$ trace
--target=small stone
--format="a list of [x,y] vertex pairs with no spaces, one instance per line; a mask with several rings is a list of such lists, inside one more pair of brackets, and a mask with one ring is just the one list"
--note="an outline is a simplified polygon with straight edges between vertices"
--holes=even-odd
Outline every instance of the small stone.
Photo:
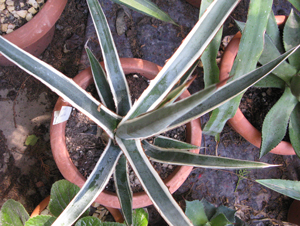
[[96,202],[95,201],[92,205],[92,207],[96,208],[100,206],[100,204]]
[[27,3],[31,5],[35,8],[38,8],[38,2],[37,4],[36,0],[28,0]]
[[44,2],[44,0],[37,0],[38,5],[39,4],[43,4]]
[[18,15],[23,18],[25,18],[27,14],[27,10],[21,10],[16,12],[17,14]]
[[[22,2],[19,3],[21,4],[19,4],[21,8],[22,8],[26,5]],[[2,0],[0,0],[0,1],[1,1]]]
[[5,3],[5,0],[0,0],[0,3]]
[[12,0],[6,0],[6,5],[10,6],[14,6],[14,1]]
[[6,7],[7,6],[3,3],[0,3],[0,11],[4,10]]
[[8,24],[1,24],[1,30],[2,32],[6,32],[8,28]]
[[37,11],[34,7],[30,7],[32,8],[28,9],[28,12],[32,14],[36,14],[37,12]]
[[4,23],[5,17],[1,17],[0,22],[2,25]]
[[15,7],[13,6],[9,6],[8,4],[7,9],[9,12],[13,12],[15,9]]
[[5,32],[8,34],[14,31],[12,30],[14,29],[9,29]]
[[101,214],[95,213],[91,216],[98,218],[98,216]]
[[30,21],[33,17],[31,13],[27,13],[26,18],[27,21]]
[[15,25],[13,24],[8,24],[8,29],[12,29],[12,31],[15,27]]

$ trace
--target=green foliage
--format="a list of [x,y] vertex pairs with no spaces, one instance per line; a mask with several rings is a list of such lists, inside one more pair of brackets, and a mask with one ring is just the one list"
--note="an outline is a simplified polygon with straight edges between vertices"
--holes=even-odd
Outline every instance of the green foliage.
[[27,146],[31,145],[29,146],[34,146],[37,142],[39,138],[37,137],[35,136],[37,135],[32,134],[34,135],[30,135],[26,138],[25,145]]
[[239,226],[244,225],[244,221],[243,223],[239,218],[235,216],[235,211],[227,207],[223,206],[216,207],[204,199],[200,200],[202,201],[197,200],[189,202],[190,201],[186,201],[186,214],[192,222],[194,226],[217,226],[234,225]]
[[[73,199],[80,189],[78,186],[66,180],[61,180],[54,183],[51,188],[50,201],[48,207],[52,215],[40,215],[30,218],[29,219],[29,215],[21,203],[15,201],[10,199],[4,203],[1,209],[0,214],[0,225],[3,226],[50,226],[54,223],[56,219],[60,214],[67,206],[71,199]],[[127,224],[112,222],[102,222],[97,218],[89,216],[89,209],[80,217],[83,217],[76,222],[75,226],[124,226]],[[133,222],[132,226],[148,226],[148,213],[143,209],[137,209],[132,212]]]
[[[62,209],[57,207],[55,216],[59,215],[52,225],[72,225],[88,208],[102,191],[112,175],[115,171],[116,183],[121,182],[116,187],[127,225],[140,219],[145,225],[147,217],[139,211],[132,215],[128,209],[131,205],[131,193],[125,170],[126,166],[125,157],[135,172],[153,203],[169,225],[191,225],[190,221],[176,202],[148,159],[147,152],[142,145],[142,140],[186,123],[218,107],[224,103],[238,96],[251,86],[271,72],[296,50],[299,46],[271,60],[262,67],[256,69],[252,66],[256,64],[262,49],[263,39],[256,40],[258,35],[263,36],[269,13],[270,1],[265,2],[255,0],[251,1],[252,9],[255,15],[249,14],[251,19],[245,36],[245,42],[251,41],[251,49],[256,50],[251,53],[251,64],[249,64],[247,49],[238,54],[238,61],[242,61],[242,65],[235,65],[235,71],[238,77],[220,88],[218,84],[213,84],[183,100],[174,102],[176,96],[190,84],[187,80],[207,47],[216,36],[226,19],[237,5],[240,0],[215,0],[208,6],[211,1],[206,1],[205,10],[199,20],[170,59],[132,107],[124,72],[123,72],[115,45],[106,19],[98,0],[86,0],[98,35],[104,61],[105,71],[87,48],[96,88],[103,103],[96,100],[71,80],[52,67],[15,46],[0,36],[0,52],[12,61],[45,84],[65,100],[85,114],[104,130],[109,136],[108,144],[87,181],[73,199],[69,197],[59,197],[61,192],[58,188],[53,190],[59,193],[49,205],[62,205]],[[164,139],[174,150],[166,149],[166,144],[160,143],[151,150],[159,150],[160,156],[172,157],[166,161],[173,163],[171,159],[177,155],[176,162],[182,165],[204,166],[210,168],[263,168],[273,166],[264,163],[252,162],[189,153],[184,149],[196,147]],[[214,224],[222,224],[235,221],[234,214],[223,207],[217,209],[209,208],[205,205],[206,209],[211,210],[208,219]],[[99,224],[97,220],[85,218],[81,222],[88,221],[90,225]],[[72,195],[77,191],[65,185]],[[212,62],[213,55],[208,54],[208,62]],[[124,1],[118,0],[120,4],[134,1]],[[260,29],[250,25],[256,23]],[[216,50],[215,46],[211,46],[210,50]],[[139,0],[134,2],[148,2]],[[163,162],[167,160],[158,158]]]

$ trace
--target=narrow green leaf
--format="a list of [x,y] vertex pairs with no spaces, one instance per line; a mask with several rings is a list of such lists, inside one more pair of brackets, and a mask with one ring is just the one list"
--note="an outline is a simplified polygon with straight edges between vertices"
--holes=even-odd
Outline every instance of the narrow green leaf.
[[263,123],[262,130],[262,142],[260,150],[260,158],[266,154],[279,144],[281,140],[282,140],[286,133],[287,128],[290,116],[294,108],[298,102],[295,96],[293,96],[289,87],[286,88],[282,96],[270,110],[266,116]]
[[[282,55],[278,58],[263,66],[247,74],[228,83],[214,91],[214,87],[212,86],[196,93],[189,97],[179,101],[173,104],[145,114],[132,120],[129,120],[124,123],[117,129],[116,134],[120,137],[128,139],[140,137],[146,137],[150,135],[159,133],[166,130],[165,127],[167,125],[169,130],[177,127],[212,110],[231,98],[233,98],[242,92],[247,88],[269,73],[275,68],[299,47]],[[182,115],[183,112],[187,112]],[[170,121],[172,121],[170,125]]]
[[124,5],[134,10],[147,15],[163,21],[177,25],[171,18],[168,14],[163,11],[152,2],[148,0],[111,0],[114,2],[118,4]]
[[103,128],[110,137],[113,137],[113,132],[116,127],[121,119],[119,116],[112,112],[103,105],[100,106],[100,113],[97,109],[101,102],[98,101],[80,87],[71,79],[67,77],[49,65],[48,65],[42,61],[26,52],[21,49],[0,36],[0,52],[18,66],[49,87],[53,91],[60,96],[66,101],[93,120],[97,124]]
[[103,223],[101,223],[100,219],[96,218],[97,217],[88,216],[86,217],[84,217],[80,219],[76,222],[75,226],[103,226]]
[[149,85],[124,119],[124,123],[127,119],[132,118],[148,111],[156,108],[184,74],[202,54],[205,49],[218,31],[226,19],[234,8],[238,4],[239,0],[229,0],[225,1],[221,0],[215,0],[206,11],[176,51],[156,77]]
[[54,221],[55,221],[56,217],[45,215],[40,215],[29,219],[26,223],[25,226],[51,226]]
[[0,216],[0,225],[5,226],[21,226],[25,225],[25,222],[29,219],[29,215],[21,203],[18,202],[11,199],[8,199],[3,205],[1,209]]
[[289,135],[291,143],[298,157],[300,157],[300,141],[299,136],[300,138],[300,120],[299,122],[300,116],[300,103],[298,103],[292,112],[290,117],[289,128]]
[[[51,188],[49,207],[50,213],[56,217],[58,217],[59,216],[79,191],[80,189],[78,186],[66,180],[61,180],[54,183]],[[83,214],[87,216],[89,213],[88,209],[87,211]]]
[[284,81],[277,76],[271,73],[270,74],[262,79],[254,85],[255,87],[266,88],[272,87],[275,88],[279,88],[284,89],[286,84]]
[[87,180],[84,185],[77,194],[67,207],[61,214],[54,223],[53,226],[65,226],[73,224],[81,215],[88,208],[102,191],[109,180],[116,166],[118,160],[122,152],[121,151],[118,146],[114,145],[110,138],[109,142],[88,179]]
[[133,212],[133,226],[147,226],[148,224],[149,218],[148,213],[142,208],[138,208],[140,209],[135,209]]
[[207,217],[205,212],[205,208],[203,203],[197,200],[193,201],[186,201],[186,210],[185,212],[187,216],[192,222],[194,226],[201,226],[205,224],[209,221]]
[[284,49],[281,36],[273,11],[271,11],[268,22],[266,29],[266,32],[271,39],[274,44],[281,54],[284,52]]
[[[280,53],[277,48],[272,41],[268,35],[266,34],[265,36],[264,49],[259,59],[259,61],[262,65],[265,64],[279,56],[280,56]],[[272,73],[279,77],[280,78],[288,84],[290,83],[290,80],[292,76],[296,74],[297,71],[296,71],[295,67],[294,67],[286,62],[282,62],[282,64],[275,69]]]
[[249,161],[233,159],[228,158],[224,157],[204,155],[200,154],[192,153],[187,151],[166,149],[155,146],[149,143],[144,142],[143,145],[144,146],[146,155],[150,157],[150,159],[154,161],[172,164],[177,165],[186,165],[190,166],[206,168],[215,169],[234,169],[257,168],[264,168],[273,167],[276,165],[265,164],[267,163]]
[[183,100],[178,101],[171,105],[165,106],[156,110],[150,112],[136,118],[128,120],[119,126],[116,132],[117,136],[124,139],[141,138],[145,138],[165,131],[168,126],[174,121],[182,115],[186,114],[188,112],[200,103],[209,98],[213,94],[216,89],[216,85],[213,85]]
[[261,179],[255,181],[275,191],[292,198],[298,200],[300,200],[300,181],[296,181],[277,179]]
[[118,196],[125,221],[128,225],[132,225],[132,192],[130,186],[128,171],[127,161],[124,155],[122,155],[119,160],[115,170],[114,177],[114,179],[116,187],[116,191]]
[[162,136],[157,136],[154,141],[154,145],[164,148],[176,149],[189,150],[193,149],[197,149],[200,147],[191,144],[174,139],[168,137]]
[[107,75],[107,79],[110,85],[114,99],[118,115],[125,116],[131,107],[131,101],[129,93],[129,89],[126,80],[118,55],[109,26],[100,4],[97,0],[87,0],[88,5],[89,9],[97,34],[100,44],[102,52],[105,68]]
[[[219,82],[219,68],[216,61],[217,56],[221,41],[223,29],[223,27],[221,27],[221,28],[218,32],[214,38],[205,50],[201,57],[202,65],[203,63],[204,77],[204,81],[205,87],[207,87],[211,85]],[[200,18],[208,7],[213,1],[214,0],[202,0],[201,3],[199,13],[199,18]]]
[[114,112],[116,111],[111,90],[104,71],[101,65],[92,52],[88,47],[85,47],[89,60],[91,67],[92,72],[94,81],[97,91],[102,103],[103,104],[109,109]]
[[154,205],[168,224],[173,225],[178,225],[183,226],[188,225],[192,225],[181,209],[173,198],[168,189],[153,167],[145,154],[143,149],[139,140],[123,140],[116,136],[116,140],[126,157],[140,181],[144,189],[149,196],[152,201]]
[[[283,38],[284,46],[286,51],[296,46],[300,43],[300,17],[295,13],[293,9],[292,9],[290,14],[285,24],[283,32]],[[295,67],[298,72],[300,69],[299,59],[300,57],[300,51],[298,51],[288,59],[290,64]]]
[[[231,75],[233,80],[255,69],[260,56],[263,50],[264,36],[268,20],[272,5],[272,0],[263,1],[259,0],[251,0],[250,3],[247,21],[241,40],[238,53],[233,65],[233,67],[230,73],[230,77]],[[232,118],[235,114],[240,102],[242,95],[238,95],[238,96],[224,104],[217,110],[213,112],[209,121],[205,126],[203,132],[212,135],[216,135],[221,132],[224,126],[228,119]],[[257,26],[252,26],[255,24]]]
[[299,12],[300,10],[300,1],[298,0],[288,0]]

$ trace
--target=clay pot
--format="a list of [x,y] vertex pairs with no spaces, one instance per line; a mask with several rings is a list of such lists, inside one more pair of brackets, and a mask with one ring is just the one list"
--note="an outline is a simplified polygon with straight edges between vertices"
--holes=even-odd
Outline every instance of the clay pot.
[[198,8],[200,8],[200,4],[201,0],[186,0],[188,3]]
[[294,223],[292,224],[300,225],[300,201],[298,200],[294,200],[291,205],[288,212],[288,216],[287,219],[289,223]]
[[[43,7],[33,18],[33,19],[11,33],[2,36],[24,50],[38,57],[47,47],[50,43],[53,37],[55,29],[55,24],[64,10],[67,0],[47,0]],[[8,60],[2,55],[0,53],[0,65],[5,66],[10,66],[15,65]]]
[[[252,144],[259,148],[260,148],[261,144],[261,133],[247,120],[243,114],[239,108],[233,118],[229,119],[228,122],[231,126],[237,132]],[[228,45],[225,50],[220,64],[220,81],[224,80],[224,79],[228,78],[230,72],[233,65],[233,63],[238,51],[241,34],[239,31],[233,38]],[[274,154],[287,155],[295,155],[295,152],[292,146],[289,142],[281,141],[275,148],[270,151]],[[283,16],[276,16],[276,20],[279,26],[285,23],[287,17]]]
[[[30,218],[40,215],[42,211],[46,209],[50,201],[50,196],[48,196],[38,204],[36,208],[35,208],[30,216]],[[118,209],[111,208],[107,208],[107,209],[112,215],[116,222],[123,223],[124,221],[124,219],[121,213]]]
[[[53,124],[53,115],[50,130],[50,139],[53,156],[56,163],[60,171],[65,178],[71,182],[76,184],[80,187],[82,187],[86,180],[79,172],[71,160],[66,146],[65,137],[65,132],[66,122],[54,125]],[[121,58],[121,64],[125,74],[134,73],[138,73],[148,79],[153,79],[162,68],[155,64],[145,60],[130,58]],[[164,181],[170,192],[173,193],[179,188],[189,175],[193,167],[189,166],[178,166],[172,174],[166,179]],[[186,125],[186,132],[187,142],[199,146],[201,145],[201,141],[202,133],[199,119],[195,119]],[[116,194],[108,191],[103,191],[95,201],[106,207],[120,208],[119,200]],[[93,82],[92,76],[90,67],[88,68],[78,74],[73,80],[84,89]],[[152,203],[148,196],[144,191],[139,193],[134,193],[133,198],[133,208],[139,208],[151,205]],[[62,98],[59,98],[55,106],[54,111],[60,110],[62,106],[70,106],[68,103],[64,102]],[[184,98],[190,95],[188,91],[185,91],[180,98]],[[198,149],[194,150],[190,152],[199,153]]]

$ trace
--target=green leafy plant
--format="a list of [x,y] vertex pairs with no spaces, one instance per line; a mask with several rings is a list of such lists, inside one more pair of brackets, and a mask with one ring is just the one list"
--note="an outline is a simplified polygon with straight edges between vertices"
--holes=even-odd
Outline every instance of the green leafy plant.
[[233,225],[238,226],[245,225],[245,224],[241,219],[234,215],[236,211],[222,205],[223,206],[216,207],[204,199],[200,200],[202,201],[197,200],[189,202],[190,201],[186,201],[186,209],[185,213],[191,220],[194,226],[220,226]]
[[[50,226],[56,219],[80,190],[80,188],[74,184],[66,180],[61,180],[56,182],[52,185],[50,197],[50,201],[47,208],[49,209],[49,215],[45,215],[41,214],[30,218],[28,213],[22,204],[11,199],[5,202],[2,207],[0,213],[0,224],[4,226],[8,225],[21,226],[38,226],[36,225]],[[88,225],[99,226],[121,226],[126,224],[111,222],[101,222],[101,220],[95,217],[89,216],[89,208],[81,216],[81,217],[75,224],[75,226],[84,226]],[[142,209],[137,209],[133,211],[133,226],[148,226],[148,214]]]
[[[230,74],[233,79],[237,78],[241,71],[248,71],[256,67],[258,63],[263,65],[271,60],[276,58],[283,52],[288,50],[300,44],[300,18],[292,9],[283,29],[283,38],[276,23],[274,13],[269,9],[273,1],[262,2],[254,0],[250,2],[249,16],[246,23],[237,22],[240,29],[243,34],[240,42],[239,51]],[[271,109],[265,117],[262,128],[262,141],[260,149],[260,157],[266,154],[279,144],[286,134],[286,128],[289,127],[290,141],[297,155],[300,156],[300,144],[299,140],[300,134],[300,125],[298,121],[300,113],[300,106],[299,102],[300,98],[300,79],[299,72],[300,68],[298,62],[300,52],[298,50],[294,55],[288,58],[288,62],[285,62],[277,67],[271,74],[255,85],[258,87],[270,87],[281,88],[285,91],[281,97]],[[242,95],[239,96],[228,102],[213,112],[211,118],[204,129],[204,132],[214,135],[220,132],[228,119],[234,116],[240,102]],[[253,26],[258,20],[265,25],[260,27]],[[248,53],[256,54],[256,58],[251,58]],[[265,17],[257,16],[257,12],[265,15]],[[250,65],[251,61],[251,68],[244,67],[243,65]]]
[[239,0],[215,0],[208,8],[177,50],[132,107],[127,84],[107,22],[100,5],[97,0],[87,0],[89,8],[98,36],[104,60],[105,72],[100,65],[90,50],[86,48],[90,61],[96,87],[101,99],[101,103],[81,88],[72,80],[50,66],[15,46],[0,36],[0,52],[9,59],[49,87],[60,96],[86,115],[104,130],[110,138],[102,155],[85,184],[66,208],[55,221],[52,225],[72,225],[85,211],[102,191],[113,173],[118,194],[126,224],[131,225],[133,221],[132,214],[132,194],[128,181],[127,164],[130,164],[140,181],[144,189],[164,219],[171,225],[193,225],[173,198],[168,189],[151,164],[148,158],[160,162],[166,162],[176,165],[188,165],[198,167],[221,169],[262,168],[273,166],[265,163],[246,161],[191,153],[185,150],[196,148],[183,142],[171,141],[173,148],[165,148],[164,143],[170,142],[170,139],[160,136],[162,145],[148,143],[144,138],[150,137],[179,126],[210,111],[243,92],[247,88],[268,74],[294,52],[296,48],[291,50],[275,59],[269,63],[242,76],[221,87],[217,84],[213,84],[183,100],[175,102],[178,96],[187,86],[187,80],[193,67],[197,66],[197,61],[231,12],[239,2]]

